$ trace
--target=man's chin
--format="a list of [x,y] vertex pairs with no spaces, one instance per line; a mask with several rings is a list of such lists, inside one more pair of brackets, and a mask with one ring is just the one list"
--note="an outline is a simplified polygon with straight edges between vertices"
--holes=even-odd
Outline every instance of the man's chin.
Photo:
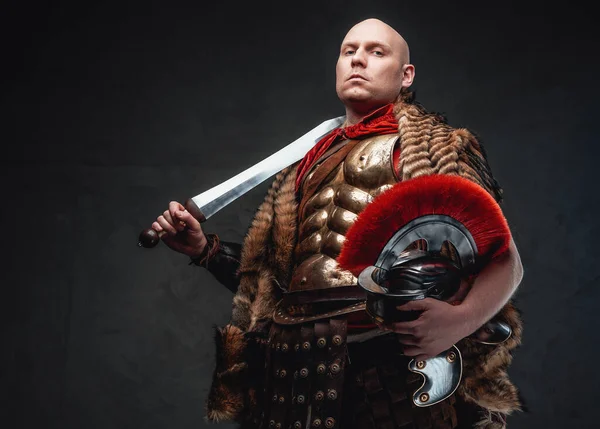
[[364,104],[368,104],[373,97],[372,94],[365,92],[355,92],[343,94],[342,102],[345,104],[359,105]]
[[377,101],[370,95],[357,95],[350,97],[348,97],[342,100],[344,105],[351,107],[353,110],[358,112],[363,111],[368,111],[374,106],[378,104]]

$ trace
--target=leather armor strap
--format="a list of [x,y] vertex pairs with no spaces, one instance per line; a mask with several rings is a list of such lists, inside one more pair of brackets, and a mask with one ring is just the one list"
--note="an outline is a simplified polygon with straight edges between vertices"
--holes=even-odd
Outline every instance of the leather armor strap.
[[305,429],[308,413],[308,407],[310,402],[311,386],[311,380],[310,371],[313,371],[312,347],[314,346],[314,326],[311,324],[301,325],[299,341],[294,346],[295,357],[294,362],[295,369],[294,374],[292,406],[290,414],[290,424],[292,429]]
[[270,376],[271,383],[267,384],[267,401],[270,401],[270,405],[271,409],[269,414],[268,425],[269,429],[282,429],[288,427],[287,414],[292,398],[292,382],[293,374],[292,369],[289,364],[294,351],[290,341],[292,338],[292,332],[274,324],[272,328],[271,342],[270,347],[271,357],[267,372]]
[[367,292],[355,285],[323,289],[316,289],[288,292],[283,295],[282,305],[286,307],[292,305],[299,305],[319,302],[340,301],[364,301],[367,296]]
[[340,309],[320,314],[309,316],[290,316],[281,306],[276,310],[273,316],[274,322],[284,325],[294,325],[301,324],[313,321],[336,317],[365,310],[366,305],[363,301],[344,307]]
[[347,324],[345,319],[330,319],[331,341],[327,371],[325,391],[325,402],[322,410],[325,416],[325,429],[339,428],[341,421],[341,409],[344,381],[345,370],[347,361]]
[[327,369],[327,343],[329,335],[329,320],[321,321],[315,323],[315,340],[313,356],[314,356],[314,369],[312,376],[310,428],[324,428],[324,420],[323,403],[325,399],[325,380]]

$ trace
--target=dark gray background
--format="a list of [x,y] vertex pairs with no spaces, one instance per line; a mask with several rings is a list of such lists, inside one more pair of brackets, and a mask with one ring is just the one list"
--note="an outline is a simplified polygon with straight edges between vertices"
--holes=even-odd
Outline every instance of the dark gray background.
[[[3,124],[2,151],[3,301],[2,320],[3,333],[0,410],[19,428],[205,428],[203,407],[214,364],[213,326],[227,323],[232,295],[201,268],[187,266],[187,258],[162,247],[150,250],[136,248],[137,236],[174,198],[182,201],[257,162],[324,119],[344,114],[334,90],[334,68],[339,43],[351,25],[366,17],[379,17],[397,28],[408,40],[417,72],[414,88],[425,107],[446,114],[451,125],[468,127],[483,138],[493,170],[505,191],[504,208],[525,266],[525,278],[515,297],[527,327],[510,373],[525,398],[530,411],[509,418],[510,428],[593,428],[599,378],[592,359],[598,355],[596,322],[599,294],[597,157],[597,45],[592,12],[572,3],[553,7],[549,3],[376,1],[352,2],[324,0],[317,2],[229,2],[176,4],[169,2],[70,3],[6,3],[2,15]],[[240,241],[267,187],[265,183],[211,218],[204,227],[227,240]]]

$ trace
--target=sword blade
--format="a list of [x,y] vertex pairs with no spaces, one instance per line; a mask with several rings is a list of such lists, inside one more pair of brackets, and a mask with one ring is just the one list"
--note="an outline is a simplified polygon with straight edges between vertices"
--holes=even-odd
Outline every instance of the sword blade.
[[207,219],[227,205],[281,170],[299,160],[325,135],[342,124],[345,120],[345,116],[329,119],[278,151],[251,167],[220,184],[196,196],[191,199],[201,212],[203,217]]

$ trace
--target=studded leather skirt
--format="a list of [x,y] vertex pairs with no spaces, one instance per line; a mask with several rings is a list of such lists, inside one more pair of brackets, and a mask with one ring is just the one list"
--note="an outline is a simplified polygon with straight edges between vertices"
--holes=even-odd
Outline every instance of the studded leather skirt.
[[347,343],[347,322],[343,316],[299,325],[286,326],[273,324],[270,332],[266,360],[264,399],[261,406],[258,428],[263,429],[426,429],[434,428],[453,429],[457,427],[454,395],[442,402],[429,407],[417,407],[412,401],[412,395],[422,384],[421,376],[408,370],[409,358],[401,354],[401,345],[393,335],[375,338],[361,343]]

